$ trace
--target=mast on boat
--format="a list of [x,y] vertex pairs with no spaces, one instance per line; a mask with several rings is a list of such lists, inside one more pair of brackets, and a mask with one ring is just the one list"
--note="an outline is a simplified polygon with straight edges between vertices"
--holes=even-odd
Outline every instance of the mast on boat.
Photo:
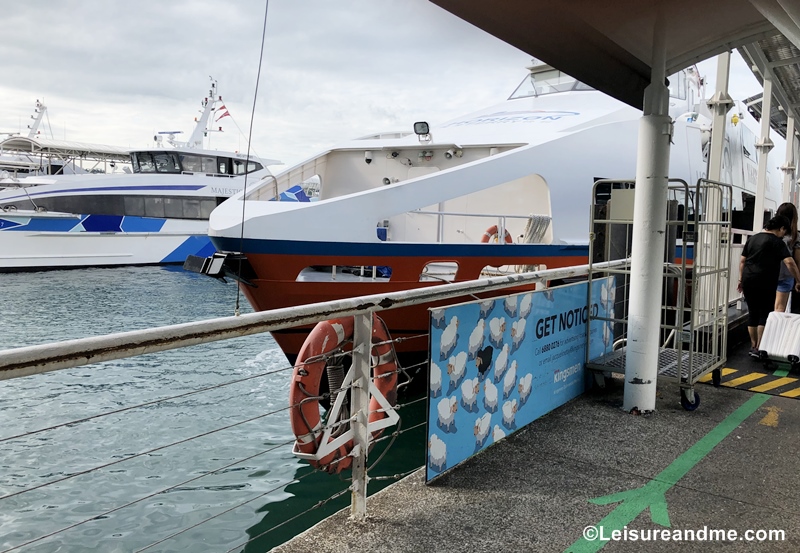
[[[217,95],[217,81],[211,78],[211,86],[207,97],[205,97],[201,103],[202,109],[201,115],[196,120],[196,124],[188,140],[184,142],[176,141],[174,136],[183,132],[181,131],[159,131],[154,138],[157,143],[161,143],[161,135],[167,135],[167,142],[171,145],[177,147],[194,148],[203,149],[203,139],[208,136],[208,132],[222,132],[222,128],[214,129],[207,128],[212,113],[214,113],[217,102],[222,102],[222,97]],[[225,110],[218,119],[230,114]],[[226,109],[223,104],[222,108]]]
[[39,132],[39,128],[46,112],[47,108],[44,104],[37,99],[35,105],[34,115],[30,117],[35,121],[30,125],[28,125],[29,132],[27,138],[34,139],[38,136]]

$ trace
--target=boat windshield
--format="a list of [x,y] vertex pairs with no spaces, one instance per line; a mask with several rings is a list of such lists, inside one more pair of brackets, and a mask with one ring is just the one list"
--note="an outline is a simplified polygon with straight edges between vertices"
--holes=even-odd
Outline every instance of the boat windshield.
[[595,89],[558,70],[553,69],[529,74],[516,89],[509,99],[513,99],[531,97],[535,97],[543,95],[577,90],[580,91],[589,91]]
[[135,152],[131,154],[134,173],[180,173],[181,171],[177,155],[171,152],[158,151],[160,152]]
[[144,151],[131,153],[133,168],[134,173],[201,173],[225,176],[237,176],[263,169],[263,164],[253,161],[245,161],[233,158],[209,155],[171,152],[167,151]]

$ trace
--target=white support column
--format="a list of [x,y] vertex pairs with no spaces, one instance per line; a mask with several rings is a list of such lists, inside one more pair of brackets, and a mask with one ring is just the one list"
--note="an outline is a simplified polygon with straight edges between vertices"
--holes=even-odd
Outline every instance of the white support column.
[[731,56],[729,50],[719,55],[717,60],[716,89],[714,96],[706,103],[713,114],[711,140],[709,151],[708,169],[707,174],[709,180],[721,181],[723,153],[727,115],[734,103],[728,92],[728,87]]
[[753,231],[758,232],[763,228],[764,208],[764,200],[766,192],[767,172],[769,153],[774,146],[770,138],[770,118],[772,103],[772,84],[771,77],[768,72],[763,77],[764,84],[762,101],[761,132],[760,138],[756,145],[759,154],[757,178],[757,187],[754,211]]
[[370,397],[369,393],[372,328],[372,312],[355,315],[354,326],[352,366],[353,374],[351,398],[351,412],[355,415],[355,419],[352,423],[354,448],[351,453],[353,457],[352,472],[351,518],[358,520],[364,520],[366,516],[366,503],[368,476],[366,472],[367,453],[369,444],[368,426]]
[[[696,327],[715,320],[720,297],[728,294],[727,287],[718,276],[716,271],[720,253],[721,242],[720,227],[715,224],[705,224],[696,226],[695,253],[693,263],[695,274],[706,274],[704,278],[695,279],[693,284],[692,317]],[[707,175],[708,180],[722,182],[723,151],[726,135],[727,115],[734,103],[728,93],[730,66],[730,51],[718,55],[715,94],[707,104],[713,115]],[[719,189],[709,186],[704,188],[703,197],[697,197],[695,201],[703,201],[703,217],[708,221],[719,221],[722,210],[722,199]],[[695,182],[688,185],[694,186]]]
[[669,152],[673,125],[668,113],[669,94],[665,82],[665,29],[659,20],[653,29],[655,33],[650,84],[645,91],[643,116],[640,120],[632,237],[632,255],[628,333],[626,352],[623,408],[627,411],[650,412],[655,410],[656,384],[658,373],[659,339],[668,184]]
[[[797,206],[800,202],[800,171],[795,171],[793,184],[791,201]],[[796,168],[800,162],[800,141],[797,136],[793,136],[792,141],[795,145],[794,154],[793,158],[795,161]]]
[[782,201],[793,201],[793,184],[795,181],[795,171],[797,163],[795,156],[794,140],[795,120],[793,115],[789,114],[787,118],[786,145],[785,164],[781,168],[784,173],[782,195]]

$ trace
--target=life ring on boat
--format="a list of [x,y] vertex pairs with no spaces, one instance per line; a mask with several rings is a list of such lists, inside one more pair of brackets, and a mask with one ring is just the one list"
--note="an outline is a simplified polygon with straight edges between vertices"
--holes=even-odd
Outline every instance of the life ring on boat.
[[[497,225],[493,225],[486,230],[483,235],[481,239],[481,243],[486,243],[490,242],[494,238],[498,242],[499,229]],[[506,228],[504,231],[504,238],[505,242],[509,244],[513,243],[513,239],[511,235]]]
[[[327,364],[327,354],[339,348],[354,337],[354,317],[344,317],[318,323],[303,343],[294,368],[289,397],[291,409],[290,415],[291,427],[296,437],[295,448],[298,452],[314,455],[320,447],[323,431],[319,407],[321,380]],[[392,406],[396,405],[397,395],[397,361],[388,330],[382,319],[373,314],[372,323],[372,382]],[[311,465],[332,474],[339,473],[352,465],[352,457],[348,457],[354,446],[352,439],[319,460],[309,460]],[[388,417],[376,398],[371,397],[369,407],[369,423]],[[372,432],[372,439],[378,438],[384,430],[380,429]]]

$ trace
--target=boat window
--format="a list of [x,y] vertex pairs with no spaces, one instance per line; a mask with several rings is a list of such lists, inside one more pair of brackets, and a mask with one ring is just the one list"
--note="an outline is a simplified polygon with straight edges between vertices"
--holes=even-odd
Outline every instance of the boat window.
[[164,209],[164,202],[162,198],[149,197],[145,197],[145,213],[147,217],[157,217],[162,218],[165,216]]
[[516,89],[509,99],[513,99],[538,96],[562,92],[566,92],[576,90],[594,90],[593,88],[558,70],[552,69],[528,75]]
[[[263,167],[260,163],[252,161],[248,161],[246,165],[244,161],[235,159],[228,160],[232,163],[232,169],[231,174],[238,175],[242,175],[246,173],[244,172],[250,173],[259,170],[263,169]],[[245,171],[245,167],[248,169]]]
[[125,211],[124,215],[133,216],[138,216],[142,217],[145,216],[145,204],[144,197],[140,196],[126,196],[124,199],[124,207]]
[[742,149],[745,156],[757,163],[758,161],[758,151],[756,147],[757,141],[756,134],[746,126],[742,125]]
[[214,157],[202,156],[202,171],[208,173],[217,173],[217,167],[216,158]]
[[165,198],[163,201],[163,212],[165,217],[170,218],[182,218],[183,214],[182,204],[182,200],[178,198]]
[[180,167],[178,159],[175,153],[169,152],[159,152],[152,155],[156,168],[159,173],[180,173]]
[[452,282],[455,280],[458,270],[458,263],[454,261],[437,261],[426,264],[419,278],[420,282],[434,281],[445,282]]
[[132,154],[134,172],[139,173],[152,173],[156,171],[152,154],[148,152],[136,152]]
[[200,209],[199,218],[204,219],[208,219],[212,211],[217,207],[218,203],[215,199],[200,199],[199,202]]
[[217,157],[215,157],[190,154],[180,154],[180,162],[184,172],[198,172],[214,174],[218,173]]
[[[41,198],[36,198],[36,204],[48,210],[75,214],[161,218],[167,217],[180,219],[207,220],[218,203],[216,198],[186,197],[151,197],[140,195],[70,195],[57,197]],[[20,209],[31,209],[31,204],[29,200],[22,200],[7,205],[14,205]]]
[[681,71],[669,77],[669,93],[670,97],[685,100],[686,98],[686,75],[684,71]]
[[135,152],[131,154],[133,171],[137,173],[180,173],[180,167],[177,156],[171,152]]
[[200,218],[200,201],[191,199],[181,199],[182,207],[182,217],[188,219],[196,219]]
[[315,265],[307,267],[300,271],[296,279],[297,282],[326,282],[335,281],[341,283],[386,282],[390,282],[392,271],[391,267],[385,266],[343,266]]
[[202,167],[202,163],[201,159],[197,156],[185,154],[181,154],[180,159],[183,170],[189,172],[200,172]]

